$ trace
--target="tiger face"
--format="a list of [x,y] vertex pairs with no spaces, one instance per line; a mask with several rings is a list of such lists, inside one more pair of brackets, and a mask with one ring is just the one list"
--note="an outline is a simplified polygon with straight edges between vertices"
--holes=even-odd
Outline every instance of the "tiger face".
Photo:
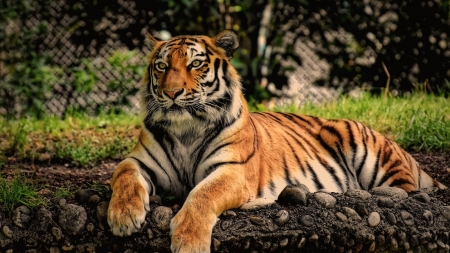
[[216,123],[220,121],[226,123],[238,117],[242,104],[240,99],[241,85],[235,69],[230,66],[230,60],[233,53],[239,44],[237,35],[231,31],[225,31],[213,38],[203,36],[183,36],[175,37],[167,41],[160,41],[147,34],[147,44],[151,51],[147,70],[142,91],[142,107],[152,124],[163,123],[168,126],[187,123],[191,125],[198,121]]

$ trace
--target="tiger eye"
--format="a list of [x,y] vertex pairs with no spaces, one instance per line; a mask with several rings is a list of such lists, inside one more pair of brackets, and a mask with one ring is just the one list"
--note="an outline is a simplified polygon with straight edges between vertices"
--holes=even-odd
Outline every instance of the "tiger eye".
[[161,62],[157,64],[157,67],[160,69],[165,69],[166,68],[166,64],[162,62]]
[[193,67],[197,67],[201,65],[201,61],[198,60],[194,60],[191,64]]

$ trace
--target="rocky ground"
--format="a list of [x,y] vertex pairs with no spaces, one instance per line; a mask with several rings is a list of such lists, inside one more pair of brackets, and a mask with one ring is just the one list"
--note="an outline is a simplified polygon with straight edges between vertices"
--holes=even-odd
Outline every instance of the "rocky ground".
[[[387,192],[373,191],[369,192],[355,191],[346,194],[308,193],[307,189],[294,188],[287,190],[279,202],[268,208],[254,211],[233,210],[225,213],[221,216],[213,232],[212,250],[220,252],[262,251],[267,252],[359,252],[378,251],[423,252],[449,252],[450,234],[450,190],[430,190],[408,194],[391,190]],[[0,209],[0,252],[168,252],[169,239],[167,223],[181,205],[158,197],[152,197],[152,209],[141,232],[126,238],[113,237],[104,221],[110,193],[99,189],[99,185],[108,184],[117,161],[106,161],[92,169],[80,169],[72,168],[68,165],[50,165],[27,163],[16,163],[11,160],[2,172],[4,177],[12,173],[25,174],[40,190],[40,194],[47,195],[61,187],[66,187],[77,192],[73,196],[62,198],[51,198],[49,205],[30,209],[22,206],[10,213]],[[430,175],[445,184],[450,185],[450,153],[444,152],[424,153],[414,152],[413,155]]]

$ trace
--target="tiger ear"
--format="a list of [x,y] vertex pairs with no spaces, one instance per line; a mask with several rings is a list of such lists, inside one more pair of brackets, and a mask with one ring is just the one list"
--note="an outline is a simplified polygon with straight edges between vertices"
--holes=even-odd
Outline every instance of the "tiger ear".
[[232,58],[233,54],[238,47],[239,45],[239,38],[236,32],[232,30],[225,30],[221,32],[217,35],[217,36],[213,38],[214,44],[218,47],[223,49],[224,50],[227,57]]
[[151,52],[153,51],[155,47],[160,41],[153,37],[151,34],[147,33],[146,36],[145,40],[145,44],[146,44],[150,51]]

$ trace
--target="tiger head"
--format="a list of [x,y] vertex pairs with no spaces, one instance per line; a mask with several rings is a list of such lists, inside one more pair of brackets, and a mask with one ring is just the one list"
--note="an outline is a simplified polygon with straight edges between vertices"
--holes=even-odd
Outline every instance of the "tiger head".
[[141,104],[149,121],[153,124],[161,123],[174,124],[172,123],[189,124],[196,121],[227,124],[239,116],[243,104],[241,85],[238,74],[230,63],[231,58],[239,43],[237,34],[230,30],[225,30],[213,38],[205,36],[182,36],[174,37],[166,41],[160,41],[148,34],[146,39],[146,43],[150,50],[148,68],[143,81]]

